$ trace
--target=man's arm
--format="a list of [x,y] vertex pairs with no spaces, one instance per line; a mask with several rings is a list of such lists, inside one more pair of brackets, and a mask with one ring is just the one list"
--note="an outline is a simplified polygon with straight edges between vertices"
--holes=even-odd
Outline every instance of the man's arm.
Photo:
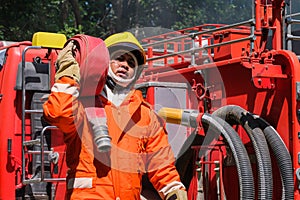
[[79,66],[75,59],[73,54],[74,46],[72,40],[59,54],[56,63],[58,69],[55,76],[55,83],[51,89],[51,93],[47,101],[43,104],[44,113],[44,117],[50,124],[58,127],[62,132],[67,133],[74,132],[76,128],[74,123],[78,108],[80,105],[77,99],[79,95],[79,91],[80,71]]
[[151,118],[152,122],[150,126],[152,132],[147,144],[148,153],[147,166],[148,175],[150,181],[158,192],[162,199],[170,200],[174,199],[183,200],[187,200],[187,194],[184,185],[181,183],[180,178],[175,166],[175,159],[171,147],[168,142],[168,137],[164,128],[164,125],[161,119],[153,112],[151,112]]

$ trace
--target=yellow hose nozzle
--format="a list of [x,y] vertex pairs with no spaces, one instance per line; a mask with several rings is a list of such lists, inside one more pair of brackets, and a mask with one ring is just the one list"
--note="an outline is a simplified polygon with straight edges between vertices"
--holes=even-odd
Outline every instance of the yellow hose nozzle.
[[182,114],[183,109],[182,111],[182,109],[170,108],[164,107],[159,110],[158,115],[165,119],[168,123],[179,124],[181,124]]
[[175,124],[179,124],[190,127],[194,127],[198,126],[197,119],[199,113],[197,110],[193,110],[183,109],[173,108],[163,107],[158,111],[158,115],[166,120],[166,122]]

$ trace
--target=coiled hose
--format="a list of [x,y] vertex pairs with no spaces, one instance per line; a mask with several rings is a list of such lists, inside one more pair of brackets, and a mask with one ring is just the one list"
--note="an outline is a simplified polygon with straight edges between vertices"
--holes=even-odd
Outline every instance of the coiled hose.
[[276,159],[276,162],[280,172],[280,174],[282,185],[282,200],[293,200],[294,198],[294,188],[293,167],[291,157],[289,152],[285,144],[276,130],[267,122],[262,118],[256,116],[256,120],[255,120],[263,131],[267,141]]
[[[193,170],[186,170],[193,168],[194,164],[192,158],[194,151],[190,148],[194,145],[212,145],[214,141],[218,140],[221,135],[230,149],[236,164],[238,175],[240,200],[253,200],[255,197],[254,183],[251,165],[246,149],[236,131],[225,121],[217,116],[213,116],[207,113],[200,113],[196,110],[191,110],[171,108],[164,107],[159,110],[158,114],[166,120],[168,123],[181,124],[185,126],[196,128],[200,126],[204,128],[205,133],[205,137],[201,135],[195,134],[196,131],[189,136],[178,153],[178,157],[175,164],[183,182],[189,187],[193,174]],[[203,156],[205,152],[200,149],[199,156]]]
[[228,144],[233,154],[234,159],[236,163],[238,175],[240,191],[240,200],[250,200],[254,199],[255,194],[254,189],[254,184],[250,161],[245,148],[239,136],[233,128],[226,122],[222,119],[218,117],[207,114],[202,115],[202,122],[204,129],[208,130],[207,134],[211,134],[210,130],[213,130],[213,133],[217,134],[221,134]]
[[[255,131],[258,129],[262,130],[266,140],[274,154],[276,158],[276,161],[280,171],[281,179],[283,188],[282,191],[282,199],[294,199],[293,190],[293,177],[292,164],[291,160],[290,155],[284,143],[275,129],[271,126],[263,119],[248,112],[242,108],[238,106],[234,105],[229,105],[220,108],[213,114],[223,118],[231,124],[235,123],[242,124],[249,136],[255,136],[259,133],[259,137],[254,137],[251,139],[254,145],[260,145],[256,148],[261,152],[256,152],[263,155],[269,154],[268,148],[267,144],[264,144],[259,138],[261,138],[260,131]],[[263,172],[264,180],[260,180],[261,184],[259,184],[259,198],[264,199],[263,195],[269,197],[265,199],[272,199],[272,188],[270,188],[266,181],[270,182],[273,179],[267,179],[268,176],[272,177],[273,174],[269,175],[271,171],[268,171],[271,166],[269,162],[269,155],[262,157],[257,157],[258,165],[267,165],[259,167],[259,171],[263,167]],[[249,132],[250,128],[254,132]],[[261,175],[261,172],[259,172],[259,179]]]

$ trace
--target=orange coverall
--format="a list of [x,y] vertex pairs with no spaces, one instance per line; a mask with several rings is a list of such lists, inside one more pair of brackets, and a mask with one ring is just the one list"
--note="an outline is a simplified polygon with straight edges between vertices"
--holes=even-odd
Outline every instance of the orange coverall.
[[[149,105],[144,101],[140,92],[135,90],[131,92],[120,106],[116,107],[104,97],[96,96],[92,98],[81,98],[79,95],[80,85],[73,79],[65,76],[56,81],[48,100],[44,105],[44,117],[49,123],[58,127],[64,134],[64,140],[67,147],[66,154],[66,162],[69,169],[67,176],[67,199],[101,199],[105,200],[116,199],[127,200],[140,199],[142,175],[147,172],[149,179],[158,192],[169,184],[180,182],[179,176],[174,165],[174,157],[171,148],[168,143],[168,138],[164,128],[163,121],[151,110]],[[92,132],[85,111],[85,107],[89,107],[92,103],[93,106],[104,106],[107,118],[108,131],[112,139],[111,141],[112,145],[111,151],[106,153],[101,153],[97,151],[92,138]],[[160,193],[161,197],[164,198],[164,194]]]

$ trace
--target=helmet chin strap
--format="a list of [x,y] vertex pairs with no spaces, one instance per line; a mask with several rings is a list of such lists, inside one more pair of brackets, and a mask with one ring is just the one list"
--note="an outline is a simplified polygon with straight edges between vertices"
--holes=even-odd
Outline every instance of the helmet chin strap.
[[120,86],[125,88],[126,87],[135,79],[137,69],[136,71],[135,69],[134,76],[132,78],[128,79],[126,79],[116,76],[113,72],[109,66],[108,73],[108,77],[110,77],[115,83],[116,84]]
[[116,84],[114,80],[109,76],[107,76],[106,83],[106,84],[110,90],[114,91],[114,90],[116,86]]

